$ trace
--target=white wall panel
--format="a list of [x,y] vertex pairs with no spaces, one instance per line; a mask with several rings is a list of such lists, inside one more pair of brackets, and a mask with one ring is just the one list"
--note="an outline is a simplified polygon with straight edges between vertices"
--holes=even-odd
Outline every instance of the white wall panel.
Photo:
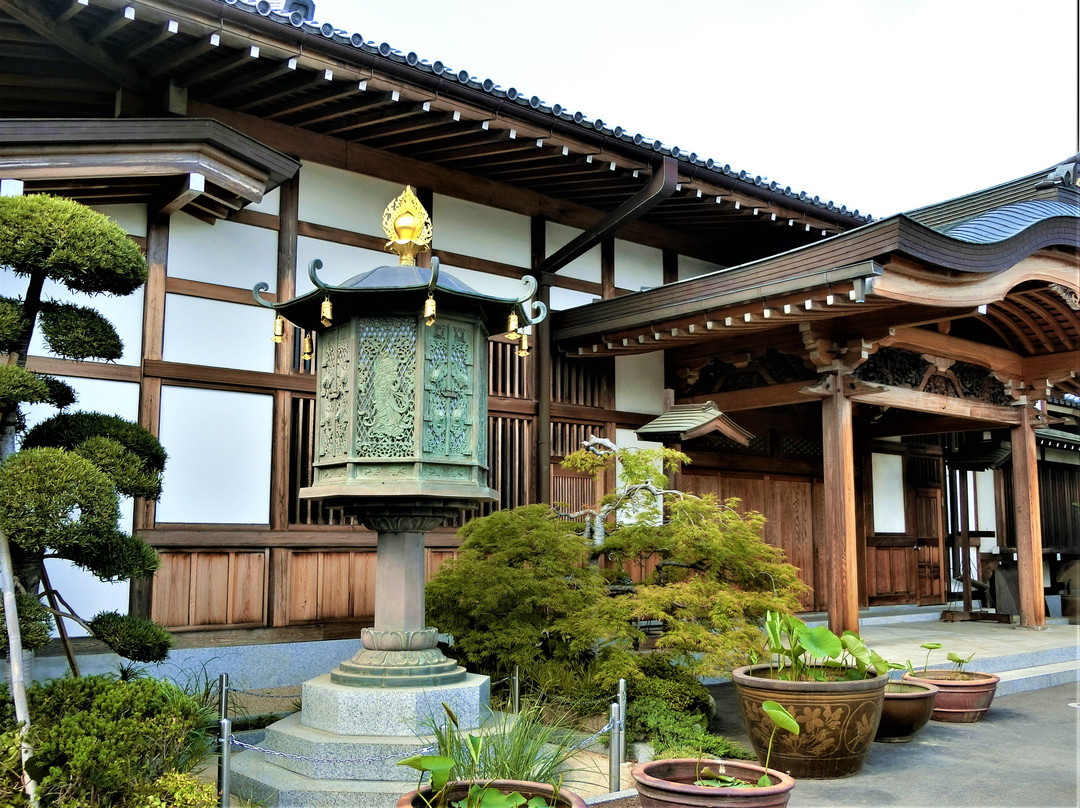
[[[599,283],[601,279],[601,247],[597,245],[587,252],[559,270],[558,274],[566,276]],[[549,257],[584,231],[551,222],[546,222],[546,252]]]
[[874,532],[878,534],[887,533],[906,533],[903,473],[903,456],[894,454],[872,453],[872,472]]
[[254,524],[268,524],[269,508],[272,415],[272,396],[203,389],[163,386],[161,396],[160,439],[169,454],[163,485],[163,496],[157,505],[157,522]]
[[530,217],[437,194],[433,197],[434,248],[528,268],[531,262]]
[[440,272],[444,271],[454,276],[480,294],[503,298],[518,298],[527,290],[525,285],[521,280],[453,266],[445,264],[440,264]]
[[299,237],[297,247],[296,295],[301,295],[315,289],[308,276],[308,268],[312,259],[320,259],[323,263],[323,268],[319,272],[319,277],[327,284],[340,284],[353,277],[381,266],[397,265],[398,259],[396,255],[307,237]]
[[274,345],[271,339],[273,328],[274,313],[267,308],[170,294],[166,296],[163,357],[166,361],[269,372],[273,371]]
[[678,276],[679,280],[695,277],[722,269],[723,266],[680,254],[678,262]]
[[594,294],[556,287],[551,287],[549,297],[551,310],[555,311],[567,309],[591,303],[600,297]]
[[147,210],[145,204],[119,204],[117,205],[110,205],[90,206],[95,210],[109,217],[129,234],[138,237],[145,237],[147,233]]
[[615,357],[615,409],[625,411],[659,415],[663,413],[664,363],[664,351],[656,351],[651,353]]
[[404,190],[403,185],[360,175],[355,173],[318,164],[304,162],[300,171],[299,190],[299,218],[304,221],[371,235],[382,235],[382,213],[386,206]]
[[277,231],[226,221],[210,225],[185,214],[177,214],[172,217],[170,226],[168,260],[168,274],[173,277],[249,289],[262,280],[268,283],[271,291],[275,290],[277,257]]
[[620,288],[638,291],[645,287],[653,287],[663,285],[663,255],[660,249],[616,239],[615,244],[615,285]]
[[280,192],[279,187],[266,194],[260,202],[247,205],[244,209],[248,210],[277,215],[280,209]]

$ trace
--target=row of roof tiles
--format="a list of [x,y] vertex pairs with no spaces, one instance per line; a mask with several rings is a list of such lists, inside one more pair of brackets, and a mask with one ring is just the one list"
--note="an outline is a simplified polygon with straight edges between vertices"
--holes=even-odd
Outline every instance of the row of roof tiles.
[[217,0],[223,3],[344,45],[349,45],[368,54],[380,56],[423,72],[454,80],[468,87],[540,112],[640,147],[649,148],[661,155],[726,175],[810,205],[866,222],[872,221],[872,216],[802,191],[796,191],[760,175],[754,175],[744,170],[736,170],[711,158],[703,158],[699,155],[645,136],[639,133],[631,133],[620,126],[610,126],[599,118],[591,119],[579,111],[572,112],[557,103],[549,105],[536,95],[529,95],[512,87],[504,89],[490,79],[478,79],[466,70],[454,70],[439,60],[432,62],[421,58],[414,52],[404,53],[388,44],[365,40],[359,33],[350,33],[331,24],[307,21],[301,12],[284,13],[278,9],[282,3],[269,0]]

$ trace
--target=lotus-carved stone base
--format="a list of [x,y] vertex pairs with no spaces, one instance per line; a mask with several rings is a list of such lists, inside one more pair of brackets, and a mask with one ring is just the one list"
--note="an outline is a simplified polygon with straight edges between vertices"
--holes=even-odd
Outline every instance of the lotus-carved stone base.
[[379,630],[364,628],[361,635],[362,648],[350,659],[331,672],[331,681],[336,684],[355,687],[428,687],[452,684],[463,680],[468,672],[454,660],[446,657],[437,647],[437,630],[433,628],[414,630]]

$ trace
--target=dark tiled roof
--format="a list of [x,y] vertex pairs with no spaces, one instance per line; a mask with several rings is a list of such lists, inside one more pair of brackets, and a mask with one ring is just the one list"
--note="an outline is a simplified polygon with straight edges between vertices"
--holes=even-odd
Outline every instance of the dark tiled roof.
[[420,72],[434,75],[486,93],[500,101],[506,101],[548,115],[562,122],[579,126],[582,130],[600,133],[691,165],[731,177],[787,198],[862,222],[872,221],[872,216],[808,193],[794,190],[764,176],[733,168],[718,161],[641,134],[629,132],[624,128],[564,107],[560,103],[549,104],[537,95],[531,95],[512,86],[504,88],[490,79],[480,79],[463,69],[455,70],[440,60],[428,61],[414,52],[403,52],[388,44],[365,40],[359,33],[351,33],[328,22],[305,21],[301,13],[284,14],[278,9],[283,4],[270,0],[215,0],[220,2],[343,45],[348,45],[367,54],[376,55],[410,67]]
[[1054,217],[1071,217],[1074,226],[1080,228],[1080,206],[1052,200],[1032,200],[1011,204],[980,215],[959,224],[945,231],[950,237],[960,241],[983,244],[1002,241],[1015,235],[1043,220]]

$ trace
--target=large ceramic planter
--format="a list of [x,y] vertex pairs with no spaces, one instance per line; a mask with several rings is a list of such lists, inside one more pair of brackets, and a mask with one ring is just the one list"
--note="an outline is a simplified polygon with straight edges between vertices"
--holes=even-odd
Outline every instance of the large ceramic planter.
[[771,679],[769,665],[740,667],[732,673],[744,722],[760,762],[764,762],[773,726],[761,707],[765,700],[777,701],[794,716],[800,725],[800,735],[779,731],[774,738],[770,766],[786,772],[796,779],[825,779],[852,776],[860,770],[876,734],[881,714],[886,677],[878,676],[856,681],[839,680],[800,682]]
[[[536,796],[542,796],[550,802],[555,790],[550,784],[524,781],[496,780],[482,783],[507,793],[518,791],[528,800]],[[401,796],[396,804],[396,808],[426,808],[433,796],[431,789],[425,786],[419,790],[413,790]],[[585,808],[585,803],[582,797],[566,789],[560,789],[555,804],[558,808]],[[449,783],[447,805],[466,797],[472,783],[464,781]]]
[[931,718],[937,721],[959,723],[971,723],[981,720],[990,706],[995,694],[999,677],[993,674],[966,672],[961,673],[954,670],[928,670],[917,676],[907,673],[903,674],[903,680],[907,682],[935,685],[939,689]]
[[880,742],[902,743],[911,741],[915,733],[929,721],[934,708],[935,698],[939,690],[935,685],[920,683],[891,681],[886,685],[881,719],[875,739]]
[[671,808],[675,806],[695,806],[699,808],[782,808],[786,805],[795,782],[788,774],[770,768],[768,772],[772,785],[765,787],[739,788],[697,786],[693,785],[702,767],[707,766],[717,772],[755,783],[767,770],[745,761],[729,760],[700,760],[693,758],[650,761],[639,765],[632,770],[641,808]]

